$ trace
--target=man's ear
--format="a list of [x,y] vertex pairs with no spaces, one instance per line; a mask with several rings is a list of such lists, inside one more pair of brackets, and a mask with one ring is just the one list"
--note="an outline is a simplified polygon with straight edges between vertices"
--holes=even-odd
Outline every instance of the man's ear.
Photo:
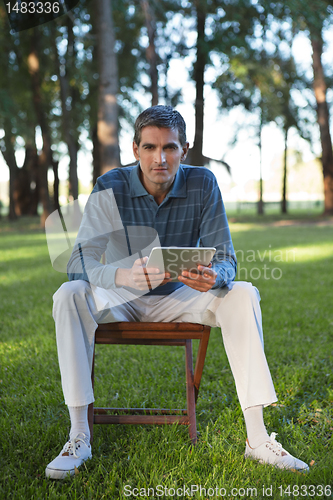
[[181,162],[182,161],[186,159],[189,147],[189,143],[187,141],[183,147],[182,145],[182,150],[183,150],[181,158]]
[[135,141],[133,141],[133,153],[135,157],[135,158],[138,162],[140,158],[139,153],[139,148]]

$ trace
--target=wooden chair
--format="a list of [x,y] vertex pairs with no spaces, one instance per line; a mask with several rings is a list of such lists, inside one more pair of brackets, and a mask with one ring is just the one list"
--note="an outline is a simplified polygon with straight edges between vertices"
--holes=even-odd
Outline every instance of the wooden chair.
[[[99,325],[96,331],[95,344],[115,344],[185,346],[186,393],[187,397],[187,409],[144,408],[104,408],[94,407],[92,402],[88,408],[88,418],[92,442],[93,436],[93,424],[168,424],[177,423],[189,426],[189,434],[193,445],[197,441],[196,418],[195,408],[207,349],[210,332],[210,327],[198,324],[188,323],[162,323],[119,322]],[[200,339],[195,368],[193,373],[192,339]],[[94,361],[93,359],[92,376],[92,383],[94,387]]]

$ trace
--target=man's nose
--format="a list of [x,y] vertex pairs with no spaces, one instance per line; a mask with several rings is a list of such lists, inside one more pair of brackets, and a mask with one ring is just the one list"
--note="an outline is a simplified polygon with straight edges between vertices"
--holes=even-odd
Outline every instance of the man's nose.
[[161,150],[157,150],[159,151],[156,151],[155,160],[156,163],[160,164],[164,164],[166,160],[166,155],[165,151]]

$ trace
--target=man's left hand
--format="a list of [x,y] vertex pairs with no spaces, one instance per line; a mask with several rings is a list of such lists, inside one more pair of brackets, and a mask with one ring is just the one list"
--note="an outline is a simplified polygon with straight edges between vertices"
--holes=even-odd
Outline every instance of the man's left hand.
[[182,272],[181,276],[178,276],[178,280],[190,287],[197,290],[201,292],[206,292],[212,288],[216,281],[217,274],[211,267],[211,262],[208,267],[200,265],[197,265],[198,269],[198,273],[195,273],[187,271]]

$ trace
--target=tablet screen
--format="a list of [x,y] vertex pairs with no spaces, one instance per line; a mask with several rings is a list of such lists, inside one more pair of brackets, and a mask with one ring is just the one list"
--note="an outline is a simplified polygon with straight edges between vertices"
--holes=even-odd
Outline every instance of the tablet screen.
[[146,265],[147,268],[151,267],[155,267],[159,268],[161,272],[169,272],[172,281],[178,281],[178,276],[184,271],[198,272],[197,265],[200,264],[206,266],[208,266],[212,259],[216,251],[216,249],[212,247],[154,247],[151,252]]

